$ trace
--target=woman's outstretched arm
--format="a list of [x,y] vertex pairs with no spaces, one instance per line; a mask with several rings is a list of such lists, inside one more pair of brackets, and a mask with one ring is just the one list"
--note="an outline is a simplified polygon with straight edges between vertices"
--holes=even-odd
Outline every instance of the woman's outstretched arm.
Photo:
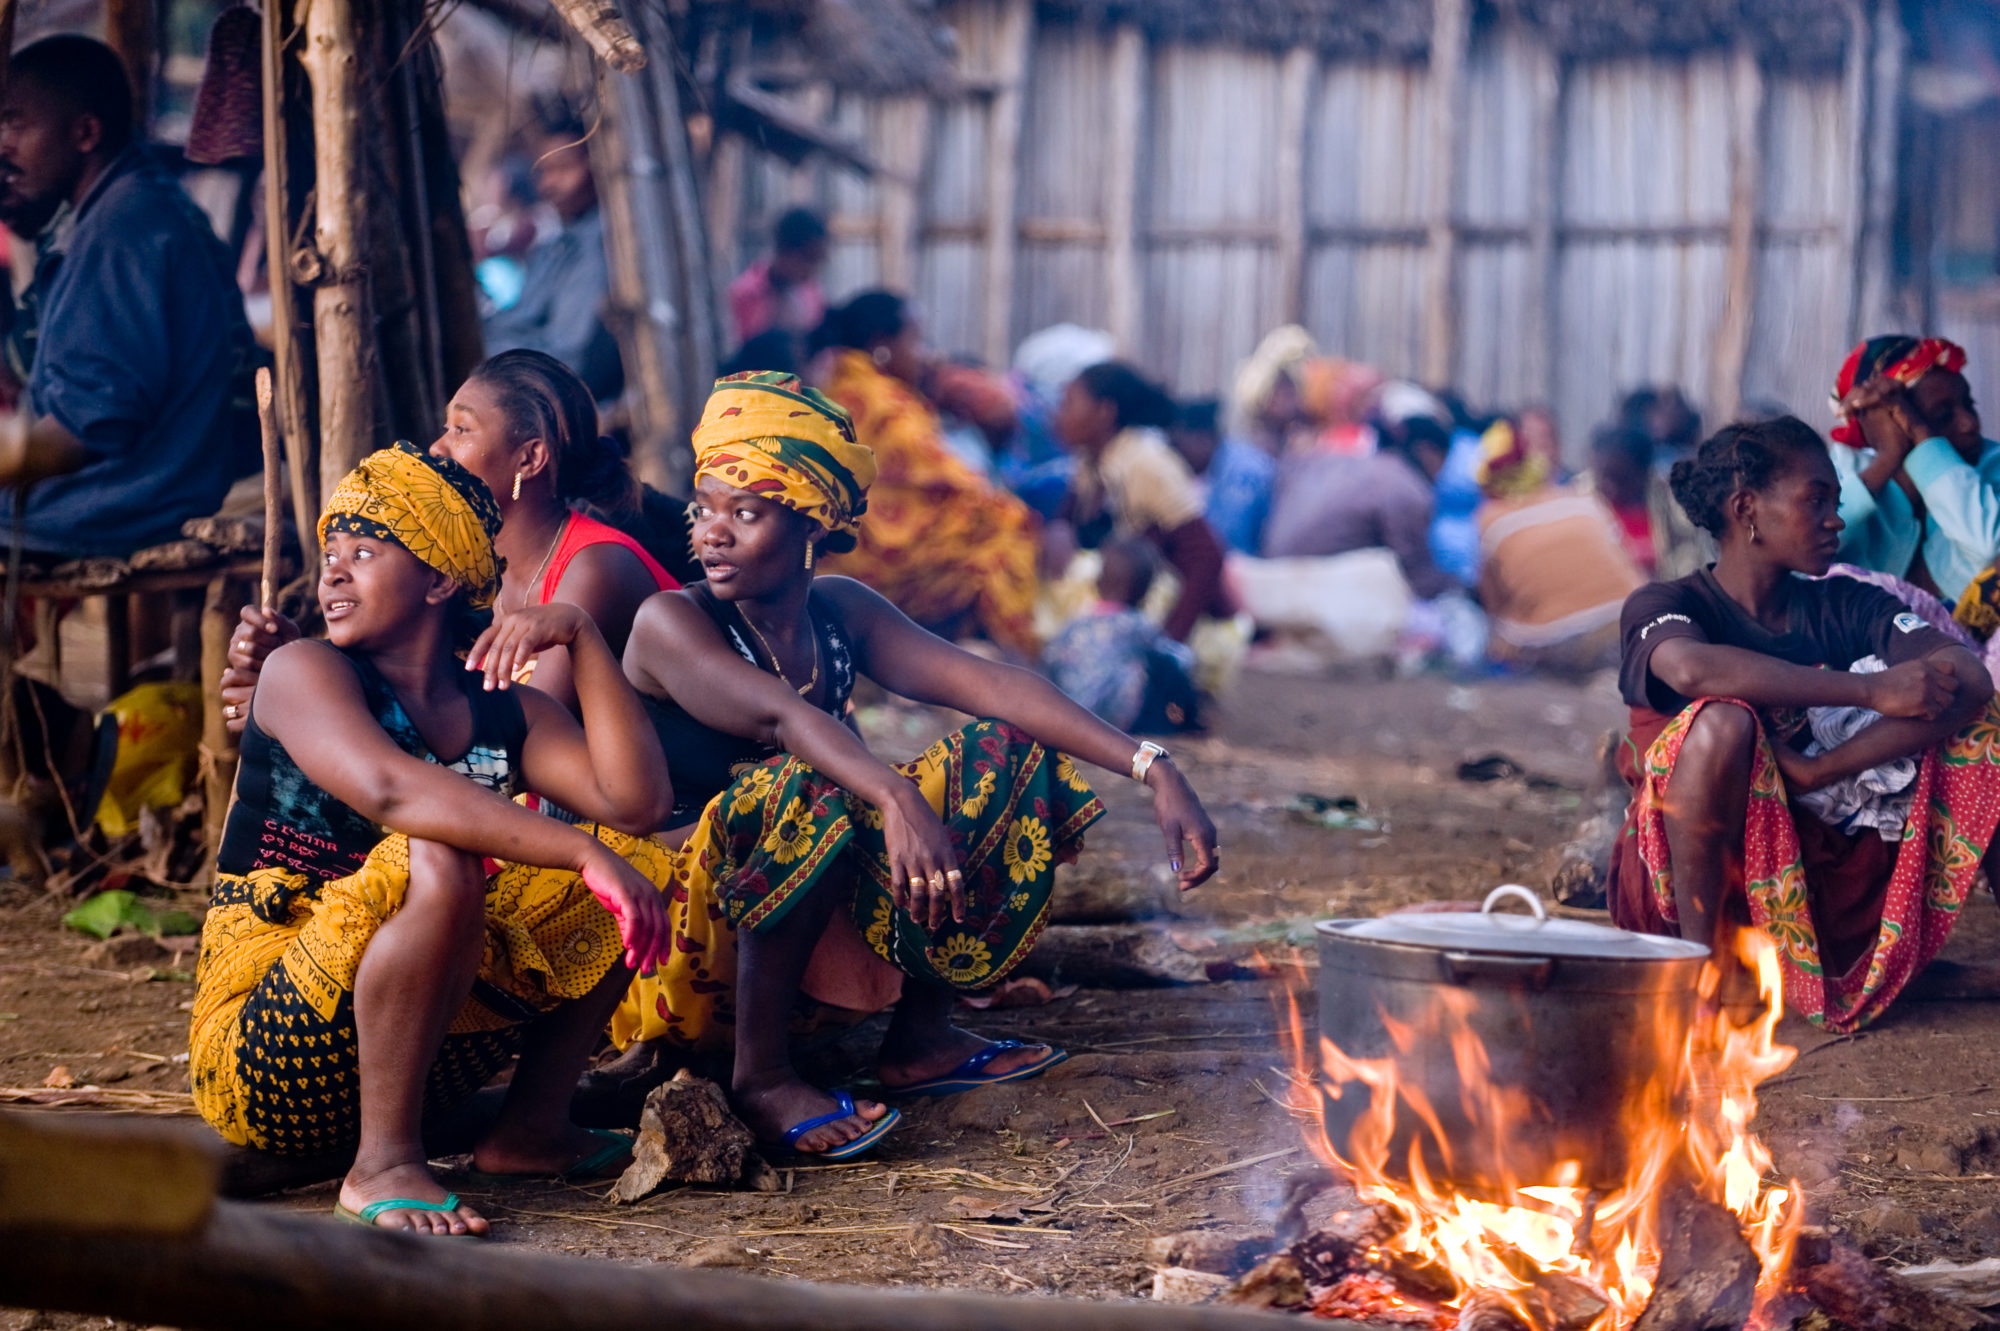
[[[909,698],[1011,723],[1040,743],[1116,772],[1128,772],[1140,742],[1088,712],[1037,673],[974,656],[917,626],[878,593],[848,578],[821,578],[818,588],[839,606],[855,641],[860,670],[889,690]],[[1184,776],[1169,762],[1155,762],[1145,778],[1155,795],[1155,811],[1183,890],[1197,886],[1214,873],[1217,863],[1214,826]],[[1183,859],[1184,842],[1193,843],[1194,858]]]

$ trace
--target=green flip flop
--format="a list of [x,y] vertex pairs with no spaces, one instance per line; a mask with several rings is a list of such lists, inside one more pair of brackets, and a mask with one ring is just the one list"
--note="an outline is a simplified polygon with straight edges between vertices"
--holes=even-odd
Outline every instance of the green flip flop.
[[[434,1202],[404,1198],[390,1198],[367,1204],[357,1212],[337,1203],[334,1208],[335,1216],[348,1222],[379,1229],[375,1222],[384,1213],[400,1210],[415,1210],[456,1213],[461,1201],[457,1193],[449,1193],[442,1202]],[[468,1229],[465,1234],[447,1234],[436,1237],[463,1238],[477,1238],[481,1236]]]
[[499,1186],[552,1177],[559,1183],[572,1184],[594,1182],[609,1178],[604,1172],[621,1154],[630,1154],[635,1144],[635,1138],[607,1129],[590,1128],[589,1132],[606,1143],[603,1147],[552,1176],[541,1174],[498,1174],[475,1170],[468,1171],[468,1176],[481,1186]]

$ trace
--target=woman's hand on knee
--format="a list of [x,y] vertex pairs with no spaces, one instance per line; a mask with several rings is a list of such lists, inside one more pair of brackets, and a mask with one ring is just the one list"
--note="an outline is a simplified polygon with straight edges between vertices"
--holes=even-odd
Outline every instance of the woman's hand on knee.
[[936,814],[911,785],[909,795],[884,805],[884,837],[895,903],[928,929],[936,929],[947,917],[963,924],[967,911],[963,873],[951,837]]
[[588,856],[580,869],[583,882],[617,922],[626,965],[637,971],[649,970],[671,949],[671,920],[661,891],[614,851],[600,845],[599,851]]

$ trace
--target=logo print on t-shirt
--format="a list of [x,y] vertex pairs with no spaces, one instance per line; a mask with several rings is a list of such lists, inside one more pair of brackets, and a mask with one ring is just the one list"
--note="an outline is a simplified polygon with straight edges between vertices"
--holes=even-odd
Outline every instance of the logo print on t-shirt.
[[1925,620],[1915,613],[1905,612],[1897,615],[1892,622],[1895,628],[1906,634],[1915,632],[1927,626]]

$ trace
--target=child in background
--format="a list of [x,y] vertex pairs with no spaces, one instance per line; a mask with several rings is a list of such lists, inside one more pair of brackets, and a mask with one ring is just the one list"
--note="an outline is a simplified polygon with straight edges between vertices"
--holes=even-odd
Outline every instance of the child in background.
[[1198,728],[1198,693],[1192,679],[1193,654],[1186,646],[1171,639],[1138,608],[1152,585],[1157,559],[1148,543],[1116,537],[1101,546],[1097,605],[1063,628],[1044,654],[1044,667],[1060,690],[1110,724],[1141,734],[1168,733]]

